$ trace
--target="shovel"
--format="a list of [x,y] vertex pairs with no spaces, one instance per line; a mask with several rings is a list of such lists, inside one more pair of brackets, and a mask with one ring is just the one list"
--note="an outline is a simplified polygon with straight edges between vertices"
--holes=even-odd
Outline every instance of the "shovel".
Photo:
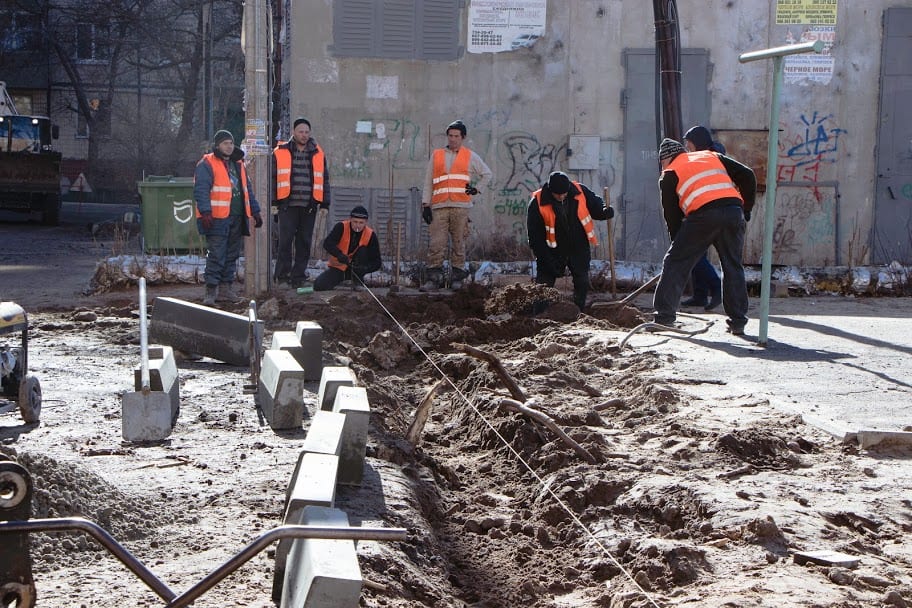
[[662,275],[661,272],[651,278],[641,286],[620,301],[612,302],[607,303],[610,306],[621,306],[626,305],[633,301],[638,296],[647,289],[659,281]]
[[171,432],[171,404],[169,395],[162,391],[152,391],[150,387],[150,373],[149,368],[145,278],[140,276],[139,285],[140,336],[141,360],[141,391],[124,393],[122,401],[123,437],[129,441],[154,441],[166,438]]

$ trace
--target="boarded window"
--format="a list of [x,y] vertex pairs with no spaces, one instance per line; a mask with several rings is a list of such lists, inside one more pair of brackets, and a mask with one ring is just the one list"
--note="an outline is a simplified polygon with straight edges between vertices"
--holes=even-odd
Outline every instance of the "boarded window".
[[393,59],[456,60],[459,54],[459,30],[460,10],[463,3],[456,0],[335,0],[333,7],[333,43],[331,50],[335,56],[387,58]]

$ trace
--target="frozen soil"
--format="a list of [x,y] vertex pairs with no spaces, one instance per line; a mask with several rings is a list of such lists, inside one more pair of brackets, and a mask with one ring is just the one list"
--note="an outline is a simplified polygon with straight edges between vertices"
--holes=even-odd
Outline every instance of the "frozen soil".
[[[725,381],[703,379],[673,355],[646,347],[618,349],[618,343],[643,317],[635,308],[594,308],[581,315],[556,292],[525,284],[492,290],[474,285],[456,294],[337,292],[304,296],[282,291],[258,307],[268,332],[292,329],[298,320],[316,320],[324,328],[324,364],[350,365],[370,397],[372,415],[364,483],[358,488],[339,487],[336,503],[356,525],[407,528],[410,538],[402,543],[359,542],[357,547],[364,579],[361,606],[412,607],[871,607],[912,605],[912,474],[907,453],[855,450],[749,393],[726,390]],[[45,401],[40,424],[24,425],[16,412],[0,415],[0,455],[21,462],[33,477],[32,517],[84,516],[100,524],[177,593],[184,592],[266,530],[280,526],[287,486],[307,429],[273,432],[243,389],[250,371],[211,360],[180,360],[181,414],[169,440],[151,445],[121,441],[121,395],[132,390],[133,368],[140,360],[135,290],[62,300],[49,282],[30,291],[2,285],[5,297],[27,305],[31,323],[30,368],[41,380]],[[40,607],[162,606],[167,604],[82,532],[33,534],[30,556]],[[194,606],[271,607],[274,545],[198,600]],[[577,444],[575,449],[542,423],[510,407],[511,392],[493,364],[470,352],[470,346],[494,357],[531,407],[550,420]],[[861,560],[857,569],[795,564],[795,551],[836,550]],[[443,377],[417,447],[404,440],[419,404]],[[200,286],[153,285],[151,293],[199,301]],[[528,308],[537,297],[556,301],[545,315],[532,318]],[[60,282],[75,281],[71,265],[60,264]],[[318,386],[313,382],[304,396],[312,413]],[[68,242],[65,256],[80,247]]]

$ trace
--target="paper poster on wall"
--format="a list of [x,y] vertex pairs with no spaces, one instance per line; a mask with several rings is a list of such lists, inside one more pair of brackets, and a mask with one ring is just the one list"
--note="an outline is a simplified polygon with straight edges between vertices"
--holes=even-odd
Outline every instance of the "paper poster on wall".
[[776,0],[776,25],[804,24],[835,25],[837,21],[837,0]]
[[546,10],[547,0],[471,0],[468,15],[468,38],[467,53],[490,53],[516,50],[533,46],[544,33],[546,22]]
[[824,41],[824,49],[820,54],[808,53],[786,56],[783,66],[783,76],[786,83],[803,81],[810,82],[829,83],[834,73],[834,58],[831,53],[835,38],[836,26],[814,25],[804,27],[797,39],[790,28],[786,36],[786,44],[789,45],[801,42],[811,42],[819,40]]

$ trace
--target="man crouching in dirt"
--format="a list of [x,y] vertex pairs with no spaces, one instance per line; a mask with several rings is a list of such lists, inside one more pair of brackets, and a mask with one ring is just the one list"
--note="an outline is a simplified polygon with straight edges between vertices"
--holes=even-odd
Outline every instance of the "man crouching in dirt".
[[357,285],[361,283],[365,274],[379,270],[382,264],[379,242],[377,236],[371,228],[367,226],[368,212],[365,207],[359,205],[353,208],[350,214],[350,219],[338,222],[324,241],[323,247],[330,255],[327,269],[317,277],[314,283],[314,291],[331,290],[345,279],[351,279]]
[[[551,174],[547,183],[533,193],[528,208],[527,224],[529,244],[536,256],[537,270],[535,282],[553,287],[557,278],[563,277],[568,266],[573,279],[574,302],[580,309],[584,308],[589,287],[589,266],[591,259],[590,247],[597,244],[596,230],[594,220],[606,220],[614,217],[614,210],[605,204],[604,200],[584,185],[572,181],[565,173],[557,171]],[[532,310],[536,314],[543,312],[547,306],[547,302],[537,302]]]
[[194,177],[194,194],[198,232],[206,237],[208,253],[204,275],[206,289],[203,304],[210,307],[218,300],[234,300],[233,284],[236,276],[236,266],[244,236],[250,236],[248,217],[254,219],[256,228],[260,228],[263,223],[258,202],[255,198],[253,184],[249,181],[243,161],[244,151],[235,148],[233,135],[224,129],[214,135],[212,152],[204,155],[197,165]]

